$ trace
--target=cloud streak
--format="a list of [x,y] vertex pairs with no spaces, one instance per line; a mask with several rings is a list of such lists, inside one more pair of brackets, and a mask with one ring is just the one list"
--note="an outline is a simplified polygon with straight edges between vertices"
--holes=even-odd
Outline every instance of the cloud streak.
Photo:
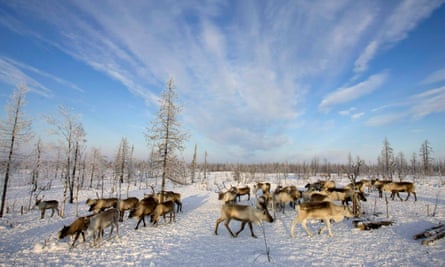
[[379,50],[382,50],[393,46],[398,42],[406,38],[409,32],[415,28],[422,20],[430,16],[433,11],[443,4],[444,0],[404,0],[406,1],[391,2],[398,4],[394,7],[386,6],[387,9],[392,9],[390,15],[384,17],[378,16],[384,22],[379,26],[380,30],[376,32],[375,37],[370,40],[368,44],[355,62],[355,66],[354,71],[358,73],[364,72],[368,69],[369,63],[375,56]]
[[371,76],[366,80],[357,84],[347,87],[343,87],[336,90],[332,93],[328,95],[323,99],[319,105],[319,109],[324,112],[329,112],[332,107],[341,104],[347,103],[357,99],[363,96],[371,93],[377,89],[383,84],[387,77],[387,73],[379,73]]

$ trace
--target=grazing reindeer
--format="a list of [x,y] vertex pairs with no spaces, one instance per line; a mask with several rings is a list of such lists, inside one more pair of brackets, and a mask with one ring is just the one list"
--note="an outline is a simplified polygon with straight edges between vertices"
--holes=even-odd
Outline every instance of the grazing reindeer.
[[[252,237],[257,238],[253,231],[252,223],[260,223],[263,221],[270,222],[274,221],[272,217],[268,212],[267,208],[262,209],[258,209],[254,207],[245,205],[233,204],[224,204],[221,209],[221,216],[217,219],[214,232],[217,236],[218,225],[223,221],[225,221],[224,225],[232,237],[237,237],[244,228],[246,223],[248,223],[251,234]],[[230,229],[229,224],[232,219],[237,220],[242,222],[241,227],[239,231],[234,234]]]
[[164,220],[165,223],[166,221],[165,216],[166,214],[170,214],[170,219],[169,223],[173,222],[172,221],[172,216],[175,223],[175,208],[174,210],[175,205],[174,201],[170,201],[172,200],[157,204],[152,214],[152,220],[154,225],[158,223],[160,216],[163,216]]
[[147,197],[139,201],[139,202],[136,208],[130,211],[129,218],[136,217],[139,219],[135,228],[135,230],[137,230],[140,223],[143,222],[145,227],[146,225],[144,217],[147,216],[152,215],[153,212],[158,204],[156,200],[152,195],[151,197]]
[[120,214],[119,222],[123,222],[123,219],[125,211],[135,209],[139,201],[138,198],[134,197],[131,197],[124,200],[120,200],[118,206]]
[[104,229],[108,227],[111,227],[109,238],[110,236],[110,239],[114,228],[115,226],[117,234],[116,237],[117,239],[119,235],[119,228],[118,224],[119,216],[119,212],[116,208],[112,208],[97,214],[93,216],[90,220],[89,228],[87,228],[93,232],[93,246],[97,245],[96,244],[96,241],[102,237],[103,238],[104,233]]
[[94,213],[98,213],[108,208],[117,208],[118,200],[117,198],[104,198],[102,199],[89,199],[87,200],[87,204],[90,205],[89,211],[93,211]]
[[42,201],[42,199],[38,199],[38,194],[36,195],[36,199],[35,206],[37,206],[41,212],[41,219],[44,219],[45,212],[47,209],[51,209],[52,211],[51,218],[54,214],[56,210],[57,211],[57,215],[60,216],[58,206],[59,204],[57,200],[52,200]]
[[71,236],[75,235],[75,237],[71,247],[74,247],[75,243],[79,237],[80,234],[82,234],[83,240],[85,243],[85,236],[84,232],[88,229],[90,223],[90,219],[91,215],[90,216],[80,217],[75,220],[72,224],[68,226],[64,226],[58,235],[58,238],[61,239],[65,238],[67,236]]

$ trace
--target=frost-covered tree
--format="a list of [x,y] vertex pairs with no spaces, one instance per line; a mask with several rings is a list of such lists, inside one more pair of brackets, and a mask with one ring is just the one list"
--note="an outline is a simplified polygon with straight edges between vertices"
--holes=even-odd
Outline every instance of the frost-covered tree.
[[393,149],[390,144],[386,136],[383,143],[383,147],[381,153],[380,161],[383,166],[383,175],[386,177],[390,177],[391,181],[394,170],[394,158]]
[[431,164],[433,159],[432,157],[432,153],[433,151],[431,146],[428,140],[426,140],[421,144],[420,153],[421,161],[423,173],[423,175],[429,175],[430,165]]
[[[0,161],[4,161],[4,175],[2,197],[0,212],[0,217],[3,217],[7,192],[8,186],[13,164],[18,146],[29,141],[32,137],[31,120],[26,119],[23,110],[26,103],[25,99],[28,89],[24,83],[16,88],[11,97],[6,107],[7,118],[0,120],[0,132],[1,156]],[[2,158],[4,154],[6,158]]]
[[74,193],[75,169],[76,164],[73,162],[73,158],[76,159],[79,148],[79,142],[83,142],[86,135],[82,124],[80,121],[79,115],[73,115],[68,109],[63,106],[59,106],[59,117],[49,116],[47,118],[48,123],[55,128],[55,133],[63,137],[65,144],[65,153],[66,153],[64,177],[64,187],[62,205],[61,215],[63,218],[65,209],[67,189],[69,189],[69,203],[74,203]]
[[399,179],[402,180],[405,173],[406,173],[408,164],[405,157],[403,152],[399,152],[399,153],[396,158],[395,165],[397,169]]
[[[153,145],[158,152],[160,157],[160,161],[162,165],[162,172],[161,191],[164,191],[165,187],[165,180],[168,179],[175,180],[175,169],[177,158],[176,152],[183,151],[184,147],[183,144],[187,138],[187,134],[183,130],[180,122],[178,118],[182,110],[182,106],[177,103],[177,95],[176,93],[173,79],[169,79],[166,89],[161,94],[159,101],[159,112],[149,128],[147,129],[146,138],[149,143]],[[162,195],[161,195],[161,202],[163,197]]]

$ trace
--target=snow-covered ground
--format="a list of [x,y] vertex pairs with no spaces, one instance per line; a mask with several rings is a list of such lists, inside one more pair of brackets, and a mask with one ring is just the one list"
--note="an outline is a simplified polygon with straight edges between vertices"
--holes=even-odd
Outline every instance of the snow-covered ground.
[[[57,233],[63,226],[71,223],[75,218],[75,204],[67,204],[64,219],[56,216],[51,218],[48,210],[45,219],[40,219],[40,211],[33,210],[20,215],[20,206],[29,202],[29,184],[13,182],[8,192],[8,205],[12,211],[0,219],[0,266],[261,266],[445,266],[445,239],[439,240],[428,246],[421,245],[421,240],[413,240],[413,236],[429,227],[445,222],[445,195],[441,181],[438,177],[430,177],[416,182],[417,202],[412,199],[406,202],[389,200],[389,218],[386,218],[386,208],[385,199],[380,199],[377,192],[372,192],[362,206],[366,216],[372,219],[394,221],[393,225],[370,231],[362,231],[353,227],[352,220],[345,220],[332,226],[334,237],[331,238],[325,233],[310,238],[299,224],[296,229],[296,238],[290,238],[290,225],[297,213],[288,206],[285,214],[278,213],[276,222],[253,226],[258,239],[251,238],[248,227],[236,238],[230,237],[222,222],[219,227],[219,236],[214,234],[215,221],[219,217],[221,204],[217,197],[215,185],[221,180],[227,179],[227,173],[212,173],[206,185],[196,184],[184,186],[174,186],[169,184],[167,189],[182,193],[184,212],[177,214],[175,224],[161,224],[156,227],[151,225],[135,230],[136,220],[126,218],[119,226],[119,237],[101,241],[100,247],[90,247],[91,236],[87,236],[87,242],[83,244],[81,236],[74,248],[70,248],[71,240],[67,238],[62,240],[57,240]],[[87,198],[95,197],[95,190],[81,190],[79,197],[79,215],[88,215],[88,206],[84,203]],[[45,199],[61,199],[62,186],[54,184],[51,190],[43,192]],[[132,188],[129,195],[140,198],[152,190]],[[298,188],[303,189],[308,180],[287,179],[287,184],[295,184]],[[316,232],[320,227],[320,222],[313,222],[308,226]],[[234,231],[239,229],[240,223],[232,221],[231,226]],[[244,195],[242,202],[254,205],[254,197],[249,202]],[[346,184],[348,180],[336,181],[338,185]],[[266,253],[266,245],[269,250],[270,263]],[[371,216],[374,212],[379,214],[379,217]]]

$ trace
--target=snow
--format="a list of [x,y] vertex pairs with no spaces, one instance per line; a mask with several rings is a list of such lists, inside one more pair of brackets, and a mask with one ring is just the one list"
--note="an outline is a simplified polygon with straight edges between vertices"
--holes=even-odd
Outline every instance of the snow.
[[[106,230],[105,237],[97,247],[91,247],[91,236],[87,235],[87,243],[80,236],[74,248],[70,248],[72,240],[68,238],[57,240],[58,231],[75,220],[75,204],[67,204],[64,219],[57,216],[50,217],[51,212],[47,211],[44,219],[40,219],[40,212],[34,209],[21,215],[19,207],[29,202],[29,186],[24,182],[14,183],[9,187],[7,204],[12,211],[0,219],[0,266],[229,266],[445,266],[445,240],[438,240],[427,246],[421,245],[421,240],[414,240],[413,236],[432,226],[445,222],[445,197],[441,179],[437,177],[429,177],[416,181],[417,203],[411,198],[407,201],[393,200],[388,198],[389,218],[387,218],[385,198],[378,198],[378,192],[370,192],[367,202],[362,202],[362,208],[366,212],[365,217],[380,220],[392,220],[395,224],[370,231],[362,231],[354,227],[351,219],[332,224],[333,237],[328,237],[327,232],[309,237],[300,224],[296,228],[296,238],[290,238],[291,221],[296,217],[296,211],[287,206],[285,214],[278,213],[275,222],[253,226],[258,239],[251,238],[248,226],[236,239],[230,236],[223,223],[219,225],[218,236],[214,234],[215,220],[219,218],[221,204],[217,197],[216,184],[227,178],[227,173],[212,173],[205,185],[195,184],[183,186],[168,184],[167,189],[181,193],[183,201],[183,211],[177,214],[175,223],[156,226],[148,225],[135,230],[137,220],[125,218],[119,226],[119,235],[113,232],[112,238],[108,238],[109,229]],[[78,205],[80,215],[88,215],[88,207],[85,203],[86,199],[95,196],[96,190],[80,190]],[[53,181],[51,190],[43,192],[45,199],[61,199],[62,187]],[[143,197],[144,193],[150,193],[150,188],[139,189],[132,185],[129,196]],[[292,178],[287,180],[287,184],[293,184],[302,190],[308,180]],[[316,233],[321,226],[320,222],[312,222],[307,225]],[[232,221],[229,226],[235,231],[239,230],[240,222]],[[246,196],[242,196],[242,202],[254,206],[254,197],[249,202]],[[348,180],[339,180],[337,184],[347,184]],[[276,186],[271,178],[272,190]],[[269,248],[270,263],[266,252]],[[311,176],[312,181],[319,178]]]

